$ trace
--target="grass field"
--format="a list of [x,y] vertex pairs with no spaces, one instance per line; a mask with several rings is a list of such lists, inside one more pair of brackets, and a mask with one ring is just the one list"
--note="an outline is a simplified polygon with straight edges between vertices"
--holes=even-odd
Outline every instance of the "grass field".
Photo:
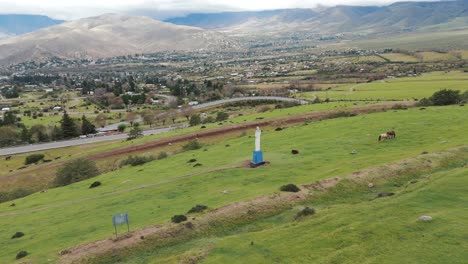
[[[111,215],[129,211],[132,229],[167,222],[172,215],[183,213],[196,204],[205,204],[212,208],[274,192],[282,185],[291,182],[298,184],[312,183],[317,180],[348,174],[358,170],[414,156],[424,151],[435,151],[466,144],[465,132],[468,127],[466,111],[462,106],[433,107],[423,111],[418,109],[381,113],[329,120],[294,127],[278,132],[271,130],[263,131],[262,140],[266,159],[271,162],[270,166],[255,170],[244,168],[233,168],[250,159],[253,142],[252,136],[243,136],[216,144],[209,145],[199,150],[180,153],[161,161],[157,161],[137,167],[123,169],[83,182],[33,195],[14,201],[16,207],[9,207],[9,203],[0,205],[0,225],[3,231],[0,237],[0,262],[11,263],[19,250],[25,250],[31,253],[25,260],[34,263],[56,262],[60,250],[79,244],[112,236]],[[377,144],[377,134],[393,128],[398,133],[397,140]],[[26,236],[15,240],[9,239],[17,231],[25,232]],[[102,181],[103,185],[95,189],[88,189],[89,185],[96,180]],[[195,168],[187,161],[193,157],[203,166]],[[291,149],[298,149],[302,154],[295,156],[290,154]],[[359,155],[350,155],[351,150],[357,150]],[[223,194],[223,190],[230,190],[229,195]]]
[[[464,263],[468,257],[466,240],[468,215],[466,214],[468,198],[464,188],[468,174],[466,168],[460,168],[461,161],[429,174],[408,174],[395,175],[391,180],[380,180],[377,188],[369,189],[366,185],[348,181],[343,181],[333,189],[317,194],[308,202],[293,207],[278,214],[237,226],[223,229],[206,235],[166,246],[148,245],[111,258],[107,256],[95,259],[93,263],[113,263],[117,260],[127,263],[176,263],[187,262],[191,259],[202,259],[201,263],[388,263]],[[295,220],[295,215],[306,206],[317,209],[315,215]],[[374,199],[380,191],[395,192],[396,196],[380,199]],[[434,222],[424,223],[417,220],[421,215],[429,215],[434,218]]]
[[417,77],[410,77],[391,79],[387,79],[370,83],[359,84],[340,86],[327,91],[318,91],[303,93],[302,97],[311,100],[316,96],[323,100],[327,98],[335,100],[361,100],[365,99],[370,100],[409,100],[420,99],[425,97],[429,97],[435,92],[441,89],[450,89],[459,90],[462,92],[468,90],[468,74],[463,72],[450,72],[446,73],[440,72],[424,74]]
[[418,62],[419,60],[415,57],[408,55],[400,53],[388,53],[386,54],[382,54],[381,56],[393,62]]

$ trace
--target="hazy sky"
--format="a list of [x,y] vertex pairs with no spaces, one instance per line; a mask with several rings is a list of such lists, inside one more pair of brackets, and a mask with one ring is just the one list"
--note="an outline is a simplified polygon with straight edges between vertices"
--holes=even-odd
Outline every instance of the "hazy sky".
[[[350,5],[383,5],[398,2],[394,0],[0,0],[0,13],[7,14],[38,14],[47,15],[55,18],[68,20],[108,13],[147,14],[162,18],[194,12],[212,12],[242,10],[259,10],[300,7],[315,7],[320,4],[321,5],[331,6],[339,4]],[[404,0],[407,1],[415,1],[413,0]]]

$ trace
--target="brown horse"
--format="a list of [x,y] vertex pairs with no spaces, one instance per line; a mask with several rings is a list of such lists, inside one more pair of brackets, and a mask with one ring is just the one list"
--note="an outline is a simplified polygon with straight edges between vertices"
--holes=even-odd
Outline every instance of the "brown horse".
[[387,134],[389,138],[396,138],[396,135],[395,130],[394,132],[393,130],[386,133]]
[[379,135],[378,139],[379,143],[381,141],[385,141],[383,140],[389,139],[389,137],[387,133],[386,133]]

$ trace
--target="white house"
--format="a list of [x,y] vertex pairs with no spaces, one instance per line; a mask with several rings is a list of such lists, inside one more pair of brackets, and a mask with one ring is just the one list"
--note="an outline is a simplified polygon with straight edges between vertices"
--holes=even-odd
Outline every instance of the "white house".
[[8,107],[5,107],[0,110],[3,112],[7,112],[12,110]]

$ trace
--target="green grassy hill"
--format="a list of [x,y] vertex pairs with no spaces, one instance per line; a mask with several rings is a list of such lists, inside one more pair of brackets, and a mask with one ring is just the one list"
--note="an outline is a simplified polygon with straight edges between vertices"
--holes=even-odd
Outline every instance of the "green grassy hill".
[[[262,136],[264,156],[272,165],[254,170],[240,166],[250,158],[253,147],[253,136],[241,135],[235,139],[209,145],[199,150],[184,152],[159,161],[152,162],[138,167],[126,168],[86,181],[12,201],[17,205],[10,208],[10,203],[0,204],[0,225],[2,230],[0,238],[0,263],[12,263],[15,256],[21,249],[31,253],[25,260],[34,263],[56,262],[61,250],[80,244],[110,237],[113,232],[111,215],[127,211],[130,215],[132,229],[168,222],[171,216],[185,212],[196,204],[204,204],[214,208],[276,192],[281,185],[289,183],[306,184],[319,180],[348,174],[360,170],[415,156],[424,151],[437,151],[466,144],[466,132],[468,125],[465,107],[451,106],[447,107],[431,107],[424,110],[414,109],[373,114],[315,122],[288,128],[282,131],[265,130]],[[377,135],[388,130],[397,130],[397,139],[381,143],[377,143]],[[103,185],[95,189],[88,189],[89,185],[96,180],[101,181]],[[18,231],[25,232],[25,237],[12,240],[11,236]],[[187,163],[192,158],[203,166],[193,168],[193,163]],[[301,155],[290,155],[292,149],[298,149]],[[358,155],[349,154],[357,149]],[[223,190],[229,190],[229,194],[224,194]]]

